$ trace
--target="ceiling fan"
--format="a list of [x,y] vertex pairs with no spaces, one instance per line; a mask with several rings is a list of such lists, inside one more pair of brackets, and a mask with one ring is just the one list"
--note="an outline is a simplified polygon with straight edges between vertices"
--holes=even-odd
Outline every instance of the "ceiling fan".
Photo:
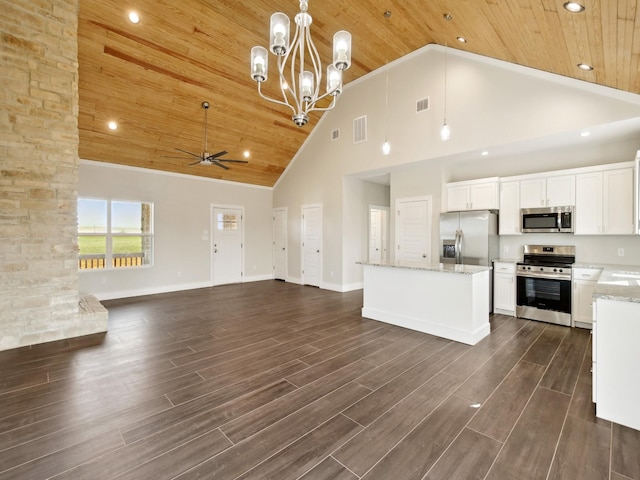
[[[176,150],[183,153],[199,159],[199,160],[187,166],[190,166],[198,164],[205,165],[215,165],[224,169],[227,170],[230,168],[221,162],[236,163],[242,163],[246,164],[249,162],[245,160],[226,159],[220,158],[228,153],[227,151],[222,151],[210,154],[207,150],[207,113],[210,106],[209,102],[202,102],[202,107],[205,111],[204,122],[204,144],[202,154],[197,154],[177,148]],[[183,159],[186,157],[165,156],[161,156],[165,158],[179,158]]]

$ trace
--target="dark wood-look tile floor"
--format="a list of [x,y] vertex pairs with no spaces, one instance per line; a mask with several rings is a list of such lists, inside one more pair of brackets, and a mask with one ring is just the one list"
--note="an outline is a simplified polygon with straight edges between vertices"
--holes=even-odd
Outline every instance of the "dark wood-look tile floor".
[[361,318],[362,292],[343,294],[274,281],[268,281],[105,302],[110,314],[108,334],[86,337],[0,353],[0,479],[255,479],[352,480],[356,479],[497,480],[640,480],[640,432],[595,418],[591,397],[591,348],[589,332],[497,315],[491,317],[492,334],[473,347]]

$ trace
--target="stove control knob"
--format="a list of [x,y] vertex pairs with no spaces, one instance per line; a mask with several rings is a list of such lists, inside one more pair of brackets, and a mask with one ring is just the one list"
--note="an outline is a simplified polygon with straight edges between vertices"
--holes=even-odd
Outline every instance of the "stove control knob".
[[559,273],[563,273],[563,269],[561,268],[559,269],[558,270]]
[[553,269],[554,272],[558,272],[558,269],[556,268]]

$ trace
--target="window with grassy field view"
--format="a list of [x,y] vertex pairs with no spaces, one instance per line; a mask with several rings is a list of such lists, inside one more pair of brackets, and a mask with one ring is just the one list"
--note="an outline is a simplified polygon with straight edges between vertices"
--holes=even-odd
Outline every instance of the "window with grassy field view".
[[78,202],[78,224],[79,268],[86,269],[122,268],[126,267],[145,266],[152,264],[153,233],[153,205],[149,203],[125,201],[113,201],[79,197]]

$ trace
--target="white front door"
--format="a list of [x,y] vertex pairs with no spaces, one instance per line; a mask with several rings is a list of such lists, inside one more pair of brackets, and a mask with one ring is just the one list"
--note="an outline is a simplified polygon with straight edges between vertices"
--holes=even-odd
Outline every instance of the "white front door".
[[243,213],[241,208],[224,208],[214,207],[212,217],[212,266],[213,284],[217,285],[242,282],[243,270]]
[[321,251],[322,239],[322,210],[320,206],[303,206],[302,211],[302,253],[303,257],[302,274],[302,284],[320,287],[321,277],[322,253]]
[[273,210],[273,264],[274,278],[277,279],[286,280],[287,268],[287,208],[282,208]]
[[400,265],[415,266],[426,266],[431,264],[431,197],[420,197],[407,199],[398,199],[396,205],[396,263]]

